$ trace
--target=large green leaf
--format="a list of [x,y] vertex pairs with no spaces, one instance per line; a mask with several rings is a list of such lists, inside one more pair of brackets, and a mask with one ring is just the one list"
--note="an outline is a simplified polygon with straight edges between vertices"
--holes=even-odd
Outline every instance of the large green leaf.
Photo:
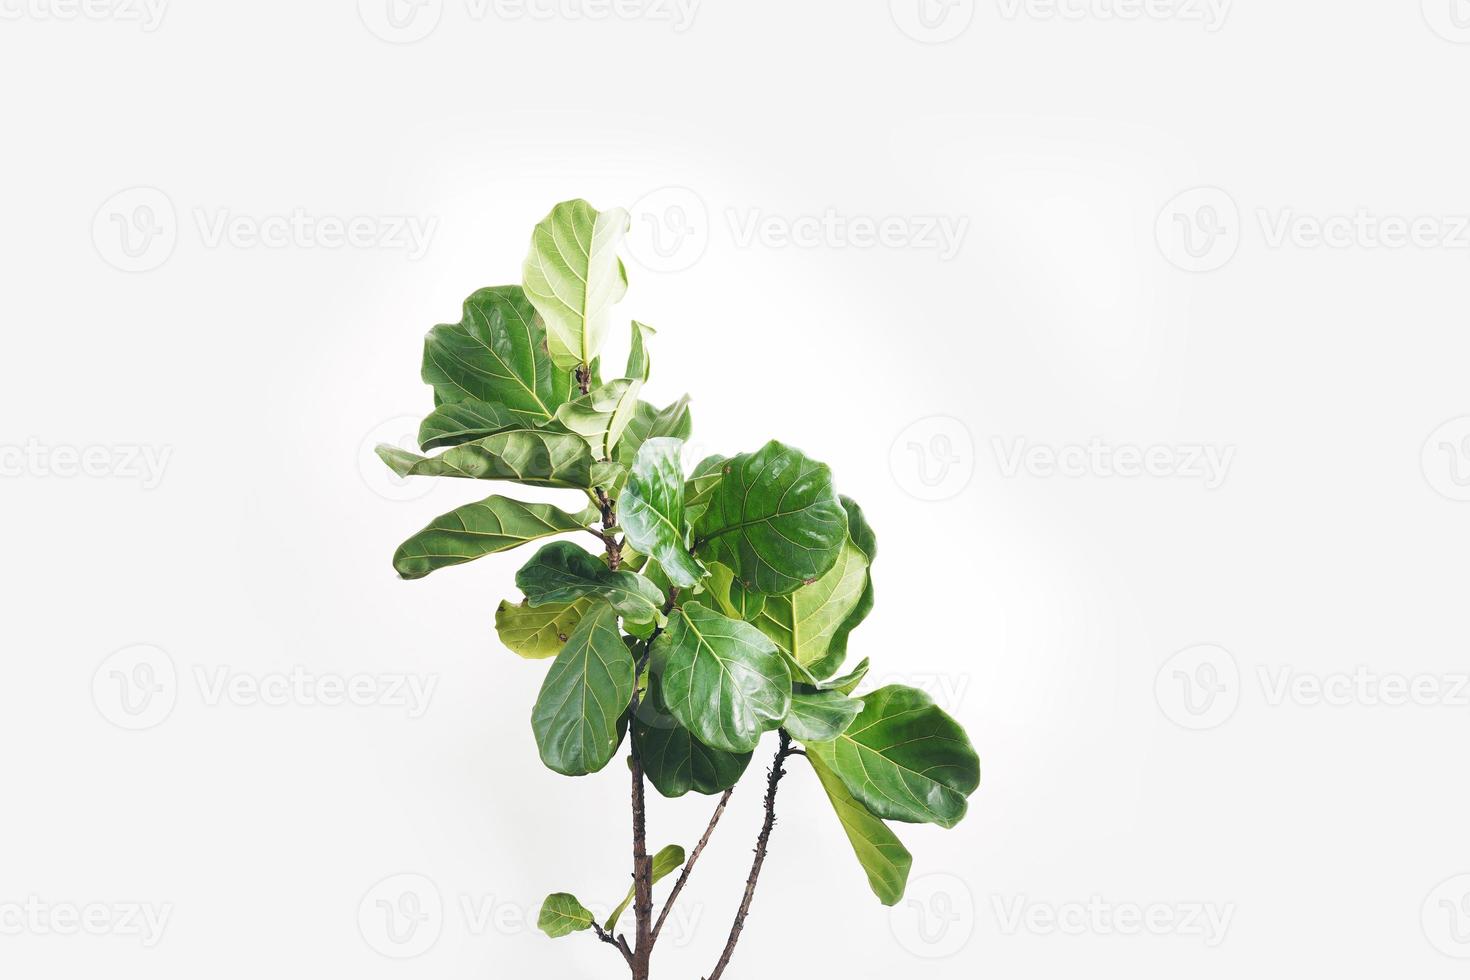
[[648,339],[657,333],[652,327],[635,320],[632,324],[632,335],[630,352],[625,377],[639,381],[648,382],[651,371],[651,361],[647,347]]
[[591,474],[593,459],[585,439],[571,433],[518,429],[502,432],[453,447],[435,457],[426,457],[386,444],[377,447],[378,456],[399,476],[442,476],[491,480],[508,480],[534,486],[584,488],[593,486]]
[[837,561],[830,570],[814,582],[786,595],[767,596],[753,623],[799,663],[808,667],[826,660],[834,637],[859,604],[868,580],[867,564],[863,553],[849,542],[844,542]]
[[496,610],[495,625],[501,642],[514,653],[526,659],[546,659],[559,653],[568,638],[586,611],[596,600],[583,598],[569,603],[549,603],[535,608],[524,602],[515,605],[503,599]]
[[828,796],[873,891],[884,905],[893,906],[902,898],[912,863],[912,856],[883,821],[874,816],[852,797],[841,780],[819,759],[809,755],[808,759]]
[[525,294],[545,321],[550,358],[558,367],[571,370],[596,358],[608,331],[611,307],[624,296],[627,286],[626,275],[616,250],[629,225],[629,213],[618,207],[599,214],[587,201],[578,199],[558,204],[535,229],[523,273]]
[[738,455],[722,466],[723,477],[710,496],[708,507],[700,516],[695,527],[696,549],[702,556],[729,565],[746,588],[770,595],[786,594],[824,575],[837,562],[847,534],[847,515],[834,492],[829,468],[774,440],[755,453]]
[[636,549],[656,560],[672,584],[681,588],[692,588],[704,575],[700,562],[690,555],[687,547],[684,514],[684,478],[680,461],[683,442],[672,438],[656,438],[645,441],[632,464],[627,482],[619,499],[619,518],[628,542]]
[[565,603],[586,597],[600,598],[611,604],[618,614],[635,623],[654,622],[658,617],[665,598],[648,579],[634,572],[624,570],[613,571],[599,558],[566,540],[544,545],[516,575],[516,583],[525,594],[529,605],[536,607],[549,603]]
[[620,736],[619,722],[633,697],[635,665],[632,654],[621,638],[614,608],[601,603],[582,618],[553,663],[543,683],[532,714],[532,724],[541,758],[546,767],[564,775],[577,776],[601,770],[614,755]]
[[[656,883],[683,865],[685,858],[684,849],[679,845],[667,845],[652,856],[651,865],[651,883]],[[603,927],[606,932],[610,933],[615,929],[617,921],[634,899],[636,894],[636,883],[629,887],[626,897],[612,912]]]
[[523,418],[499,403],[484,402],[476,399],[467,399],[459,402],[440,404],[420,425],[418,440],[422,449],[426,451],[458,445],[503,431],[526,427]]
[[425,339],[422,379],[433,387],[441,405],[472,399],[479,402],[499,404],[516,415],[522,425],[549,422],[559,405],[567,399],[571,384],[571,371],[555,369],[545,349],[545,333],[533,307],[519,285],[480,289],[465,300],[461,322],[434,326]]
[[703,604],[715,609],[732,618],[754,623],[762,610],[767,597],[759,593],[750,592],[734,577],[734,573],[724,564],[710,562],[703,592],[690,596],[684,601]]
[[860,712],[863,704],[861,700],[849,698],[836,690],[809,692],[793,691],[790,711],[784,723],[786,730],[795,738],[805,742],[823,742],[835,739],[847,729]]
[[467,562],[488,554],[506,551],[531,541],[586,528],[600,519],[595,507],[574,515],[547,504],[522,502],[499,496],[492,496],[484,500],[462,506],[437,518],[402,544],[394,555],[394,568],[405,579],[421,578],[440,568]]
[[587,442],[595,458],[599,460],[610,460],[636,410],[641,382],[617,378],[561,406],[556,413],[557,421],[568,430],[582,436]]
[[711,455],[697,464],[686,482],[685,497],[686,519],[693,525],[697,523],[700,517],[708,508],[708,504],[716,489],[723,480],[726,457],[719,455]]
[[965,816],[968,798],[980,782],[979,760],[963,729],[921,690],[892,684],[864,696],[864,708],[849,729],[832,741],[806,743],[807,752],[831,768],[857,800],[878,817],[906,822],[928,822],[951,828]]
[[876,537],[859,506],[851,498],[840,496],[840,500],[849,518],[848,544],[862,552],[865,559],[865,586],[857,604],[842,623],[833,631],[825,656],[811,663],[812,671],[820,677],[825,677],[836,671],[846,659],[849,634],[864,621],[875,606],[871,566],[877,555]]
[[667,629],[654,641],[651,663],[660,680],[663,699],[670,713],[705,745],[733,753],[752,752],[764,732],[778,728],[790,708],[790,672],[773,643],[751,625],[734,620],[704,606],[691,603],[671,616]]
[[689,408],[689,397],[685,395],[675,402],[661,410],[646,402],[638,402],[631,419],[619,442],[615,458],[626,461],[633,459],[644,441],[650,438],[670,437],[686,440],[692,432],[692,420]]
[[681,797],[692,790],[704,795],[718,794],[735,785],[748,767],[753,753],[732,753],[708,747],[699,741],[669,713],[663,702],[658,677],[649,673],[647,688],[633,723],[632,736],[645,772],[659,793],[668,798]]
[[820,682],[813,687],[817,690],[834,690],[850,696],[866,676],[869,670],[869,659],[864,657],[852,671],[845,675]]
[[591,928],[594,916],[573,896],[567,893],[553,893],[546,898],[540,911],[537,924],[540,929],[552,938],[560,938],[576,932]]

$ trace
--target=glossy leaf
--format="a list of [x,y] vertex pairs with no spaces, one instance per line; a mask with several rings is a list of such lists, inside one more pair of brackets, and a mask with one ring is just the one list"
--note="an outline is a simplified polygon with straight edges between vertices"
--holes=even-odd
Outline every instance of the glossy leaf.
[[548,896],[545,900],[539,914],[537,924],[540,929],[552,938],[559,938],[591,928],[594,916],[573,896],[567,893],[555,893]]
[[933,823],[949,828],[965,816],[968,796],[977,788],[980,778],[979,760],[961,726],[932,702],[928,694],[913,688],[892,684],[864,696],[864,708],[848,730],[832,741],[807,743],[806,750],[833,770],[856,799],[875,815],[890,820]]
[[735,785],[748,767],[754,753],[732,753],[708,747],[697,739],[669,713],[663,703],[657,677],[650,674],[648,688],[640,703],[638,713],[633,725],[633,738],[646,775],[660,794],[670,798],[680,797],[692,791],[705,795],[715,795]]
[[648,439],[638,451],[618,503],[620,523],[631,546],[656,560],[672,584],[681,588],[691,588],[703,577],[704,571],[699,562],[690,555],[687,547],[684,514],[684,477],[680,462],[682,441],[670,438]]
[[[655,884],[667,875],[680,868],[686,859],[684,849],[679,845],[667,845],[651,857],[651,883]],[[636,895],[636,884],[630,886],[625,898],[612,912],[603,927],[605,932],[612,933],[621,915],[633,901]]]
[[864,657],[852,671],[843,676],[820,682],[816,685],[816,689],[825,690],[834,690],[850,696],[866,676],[869,670],[869,659]]
[[692,433],[692,420],[689,408],[689,397],[685,395],[675,402],[661,410],[646,402],[638,402],[631,419],[619,442],[615,456],[619,460],[629,461],[633,459],[644,441],[650,438],[670,437],[685,440]]
[[635,662],[618,629],[616,611],[606,604],[598,604],[581,619],[548,671],[532,713],[532,725],[541,759],[549,769],[571,777],[601,770],[613,756],[620,738],[619,722],[631,701],[634,687]]
[[493,496],[484,500],[462,506],[439,517],[400,546],[394,557],[394,569],[405,579],[422,578],[437,569],[470,561],[488,554],[506,551],[532,541],[586,528],[599,519],[599,513],[592,507],[579,514],[570,514],[548,504],[526,503],[499,496]]
[[548,422],[568,396],[572,384],[570,371],[556,369],[545,349],[545,332],[533,307],[519,285],[480,289],[465,300],[460,323],[436,325],[426,336],[422,374],[423,380],[434,387],[440,406],[470,400],[502,406],[522,425]]
[[883,821],[873,815],[851,796],[843,782],[819,759],[809,755],[808,759],[828,797],[859,862],[867,876],[870,888],[885,906],[894,906],[902,897],[912,865],[912,858],[909,852]]
[[535,229],[522,275],[526,295],[545,321],[550,358],[560,368],[571,370],[596,358],[608,331],[611,309],[626,293],[627,280],[616,250],[629,225],[629,214],[619,207],[600,213],[581,199],[559,203]]
[[779,726],[790,708],[790,674],[780,654],[770,640],[749,624],[734,620],[702,605],[690,604],[671,615],[667,629],[654,642],[651,663],[659,678],[664,702],[671,714],[707,746],[735,753],[752,752],[763,733]]
[[751,621],[799,663],[811,669],[814,675],[821,676],[814,665],[827,659],[835,635],[859,604],[868,579],[866,560],[861,551],[844,541],[837,561],[829,571],[814,582],[786,595],[766,597],[759,614]]
[[399,476],[441,476],[490,480],[508,480],[534,486],[590,489],[593,459],[585,440],[575,434],[538,430],[518,429],[502,432],[453,447],[436,456],[426,457],[386,444],[377,447],[378,456]]
[[632,571],[613,571],[599,558],[570,542],[560,541],[543,546],[516,575],[516,584],[525,593],[529,606],[536,607],[549,603],[565,603],[586,597],[602,599],[610,603],[617,613],[634,622],[644,623],[656,621],[665,598],[648,579]]
[[734,574],[725,564],[711,563],[708,567],[708,576],[703,583],[705,591],[689,597],[686,601],[701,603],[716,609],[729,617],[754,623],[764,606],[767,597],[750,591],[734,578]]
[[836,564],[847,536],[847,515],[833,491],[829,468],[774,440],[755,453],[738,455],[722,466],[723,477],[709,497],[708,507],[695,524],[696,551],[700,556],[727,564],[747,588],[769,595],[787,594],[825,574]]
[[656,334],[654,328],[635,320],[632,324],[632,335],[630,352],[625,377],[644,382],[648,381],[651,371],[651,361],[647,346],[649,338]]
[[834,739],[847,730],[862,708],[863,702],[846,696],[836,691],[823,691],[809,692],[793,691],[791,707],[783,726],[795,738],[804,742],[822,742]]
[[495,625],[502,644],[521,657],[528,659],[544,659],[555,656],[559,652],[582,617],[595,600],[581,599],[568,603],[550,603],[535,608],[523,602],[515,605],[503,599],[496,610]]
[[460,402],[442,404],[421,422],[418,437],[419,444],[424,451],[458,445],[511,429],[525,428],[525,422],[512,411],[499,404],[467,399]]
[[557,411],[557,421],[568,430],[582,436],[587,442],[595,458],[599,460],[610,460],[636,409],[641,382],[619,379],[607,383],[561,406]]
[[709,501],[715,490],[723,480],[726,457],[719,455],[713,455],[702,460],[694,469],[686,482],[685,495],[686,519],[693,525],[697,524],[701,516],[708,508]]
[[865,584],[858,602],[842,623],[833,631],[825,656],[811,663],[812,670],[819,676],[827,676],[839,669],[847,656],[849,634],[866,619],[875,605],[872,575],[872,565],[877,553],[876,537],[859,506],[850,497],[840,496],[840,501],[848,515],[849,523],[848,542],[863,554],[865,561]]

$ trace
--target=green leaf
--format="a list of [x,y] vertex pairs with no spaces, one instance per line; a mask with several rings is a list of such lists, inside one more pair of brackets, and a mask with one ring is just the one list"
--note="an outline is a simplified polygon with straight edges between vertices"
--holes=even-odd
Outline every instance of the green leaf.
[[418,440],[423,451],[458,445],[503,431],[525,427],[525,422],[511,410],[500,404],[468,399],[459,402],[442,404],[423,420],[420,426]]
[[672,437],[683,440],[688,438],[692,431],[692,420],[689,409],[689,396],[684,394],[680,399],[661,410],[646,402],[639,402],[617,448],[616,459],[631,461],[644,441],[650,438]]
[[874,607],[874,594],[871,567],[877,553],[876,537],[860,508],[851,498],[840,496],[840,500],[849,518],[849,544],[861,551],[865,559],[866,578],[864,588],[857,604],[833,633],[825,657],[812,663],[812,670],[819,676],[825,676],[837,670],[846,659],[849,634],[866,619]]
[[525,603],[515,604],[502,600],[496,610],[495,625],[501,642],[514,653],[526,659],[546,659],[559,653],[568,638],[594,600],[580,599],[569,603],[550,603],[534,608]]
[[615,609],[601,603],[582,618],[553,663],[545,679],[532,714],[532,725],[541,758],[546,767],[564,775],[577,776],[601,770],[614,755],[620,738],[619,723],[633,697],[635,662],[618,629]]
[[859,861],[867,876],[870,887],[884,905],[893,906],[902,898],[912,863],[912,856],[883,821],[874,816],[852,797],[842,782],[820,759],[808,755],[808,759],[823,786]]
[[913,688],[892,684],[864,696],[864,708],[848,730],[832,741],[807,743],[807,752],[831,768],[857,800],[875,815],[890,820],[934,823],[949,829],[964,817],[968,798],[980,782],[979,760],[962,727],[932,702],[928,694]]
[[668,712],[662,701],[658,678],[650,674],[648,687],[633,724],[633,738],[646,775],[660,794],[670,798],[679,798],[692,790],[703,795],[715,795],[734,786],[745,772],[753,756],[752,752],[732,753],[708,747],[698,740]]
[[746,588],[769,595],[786,594],[821,577],[836,564],[847,535],[847,515],[833,491],[830,468],[808,459],[798,451],[773,440],[756,453],[739,455],[722,465],[723,478],[709,497],[708,509],[699,516],[695,529],[696,551],[705,557],[729,565]]
[[856,547],[844,541],[836,564],[816,581],[787,595],[768,596],[753,623],[799,663],[812,669],[813,675],[820,676],[814,665],[826,659],[835,635],[859,604],[868,579],[866,559]]
[[594,916],[573,896],[566,893],[553,893],[546,898],[540,911],[537,924],[540,929],[552,938],[560,938],[576,932],[591,928]]
[[[656,883],[683,865],[685,858],[684,848],[678,845],[667,845],[654,855],[651,862],[651,883]],[[615,929],[617,921],[634,899],[636,894],[636,884],[630,886],[626,897],[612,912],[604,926],[604,931],[610,933]]]
[[591,471],[593,460],[585,440],[574,434],[517,428],[453,447],[435,457],[426,457],[386,444],[377,447],[378,454],[398,476],[442,476],[491,480],[507,480],[535,486],[587,489],[592,486]]
[[404,579],[419,579],[440,568],[471,561],[485,555],[509,550],[528,542],[588,527],[600,518],[595,508],[573,515],[547,504],[521,502],[499,496],[492,496],[484,500],[465,505],[439,517],[400,546],[394,557],[394,568]]
[[682,441],[670,438],[656,438],[645,441],[634,460],[625,488],[618,500],[619,518],[627,539],[633,547],[656,560],[672,584],[681,588],[691,588],[704,576],[703,567],[688,553],[684,516],[684,478],[680,462]]
[[747,590],[734,577],[734,573],[726,565],[711,562],[708,567],[708,576],[704,582],[704,591],[691,596],[685,601],[707,605],[732,618],[754,623],[763,608],[767,597]]
[[465,300],[460,323],[436,325],[426,336],[422,374],[423,380],[434,387],[439,404],[450,404],[468,400],[498,404],[513,413],[522,425],[549,422],[559,405],[567,399],[571,384],[570,371],[555,369],[545,349],[545,332],[530,301],[518,285],[480,289]]
[[559,203],[535,229],[523,274],[525,294],[545,321],[550,358],[557,366],[569,371],[596,358],[608,331],[611,307],[625,296],[628,281],[616,250],[629,225],[629,214],[619,207],[600,213],[583,199]]
[[610,460],[636,409],[641,382],[618,379],[601,386],[561,406],[556,413],[556,420],[568,430],[582,436],[587,442],[595,458],[601,460]]
[[824,742],[834,739],[847,730],[862,708],[863,701],[850,698],[837,691],[800,692],[795,690],[792,695],[791,709],[784,723],[786,730],[795,738],[805,742]]
[[654,641],[651,664],[660,679],[662,695],[670,713],[707,746],[740,754],[754,749],[764,732],[778,728],[790,708],[790,675],[785,662],[771,641],[749,624],[733,620],[702,605],[690,604],[674,613],[666,630]]
[[569,542],[559,541],[543,546],[516,575],[516,583],[525,594],[530,605],[536,607],[549,603],[567,603],[585,597],[603,598],[622,616],[635,623],[645,623],[657,620],[665,598],[648,579],[634,572],[612,570],[599,558]]
[[630,379],[646,382],[650,378],[651,361],[647,348],[647,340],[657,333],[652,327],[635,320],[632,323],[632,336],[631,347],[625,376]]
[[869,658],[863,658],[854,670],[843,676],[820,682],[815,689],[824,690],[834,690],[850,696],[869,672]]

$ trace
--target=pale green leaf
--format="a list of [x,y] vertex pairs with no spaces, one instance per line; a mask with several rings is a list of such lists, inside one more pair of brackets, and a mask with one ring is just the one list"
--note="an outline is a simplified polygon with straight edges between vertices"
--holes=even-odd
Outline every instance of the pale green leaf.
[[912,856],[884,822],[872,814],[852,797],[843,783],[820,759],[809,755],[808,759],[828,796],[858,860],[867,876],[870,888],[885,906],[895,906],[902,897],[912,865]]
[[616,250],[629,226],[629,214],[619,207],[600,213],[583,199],[559,203],[535,229],[523,272],[525,294],[545,321],[550,358],[558,367],[569,370],[594,361],[609,329],[611,307],[623,298],[628,283]]
[[540,929],[552,938],[559,938],[591,928],[593,921],[592,913],[588,910],[573,896],[567,893],[554,893],[546,898],[540,911],[537,924]]
[[503,599],[496,610],[495,625],[501,642],[514,653],[526,659],[546,659],[559,653],[573,630],[595,600],[586,598],[567,603],[549,603],[535,608],[523,602],[517,605]]
[[[651,861],[651,883],[655,884],[668,875],[682,866],[685,859],[684,849],[679,845],[668,845],[656,852]],[[617,921],[634,899],[636,894],[636,884],[630,886],[625,898],[612,912],[603,927],[606,932],[610,933],[615,929]]]

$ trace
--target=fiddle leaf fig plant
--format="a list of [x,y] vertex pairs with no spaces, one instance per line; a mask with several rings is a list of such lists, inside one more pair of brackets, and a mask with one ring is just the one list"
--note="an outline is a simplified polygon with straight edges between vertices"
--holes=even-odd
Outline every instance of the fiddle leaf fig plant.
[[[551,893],[537,923],[552,938],[587,931],[615,949],[635,980],[646,980],[658,935],[764,737],[774,732],[777,747],[765,780],[764,812],[753,863],[730,933],[708,980],[723,975],[742,932],[773,830],[778,785],[792,756],[804,758],[831,804],[830,832],[843,831],[874,895],[887,906],[902,898],[912,860],[890,823],[927,823],[950,829],[962,819],[980,778],[979,759],[960,725],[920,690],[896,684],[858,695],[869,666],[866,658],[845,670],[851,636],[872,609],[876,537],[855,500],[837,494],[830,468],[778,440],[730,457],[712,456],[685,467],[685,442],[693,430],[687,395],[663,408],[644,399],[657,334],[634,320],[624,376],[606,378],[601,352],[629,283],[618,249],[629,223],[628,213],[575,200],[556,205],[533,232],[521,284],[483,288],[469,295],[458,323],[436,325],[426,337],[421,379],[433,388],[434,406],[419,428],[421,454],[381,445],[379,455],[398,475],[500,481],[577,496],[581,503],[566,507],[494,494],[441,515],[401,544],[391,560],[400,577],[411,580],[521,546],[536,548],[514,577],[521,594],[501,601],[493,619],[502,644],[524,660],[549,660],[530,718],[535,745],[545,766],[568,777],[598,773],[624,753],[631,773],[631,887],[603,922],[569,892]],[[677,842],[649,854],[648,787],[668,799],[692,793],[719,798],[704,834],[688,852]],[[673,884],[655,916],[654,884],[672,875]],[[608,904],[622,890],[608,883]],[[630,905],[633,921],[618,931]]]

